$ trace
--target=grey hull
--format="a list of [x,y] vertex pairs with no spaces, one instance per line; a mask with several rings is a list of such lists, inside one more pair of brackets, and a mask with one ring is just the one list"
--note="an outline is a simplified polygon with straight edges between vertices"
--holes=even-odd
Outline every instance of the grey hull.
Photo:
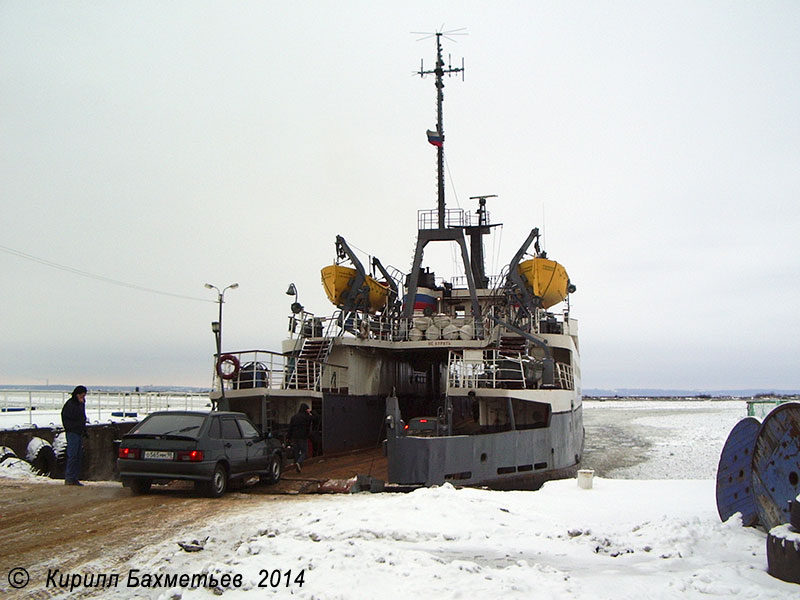
[[406,485],[439,485],[449,481],[454,484],[473,486],[479,485],[507,489],[529,489],[538,487],[546,480],[573,476],[578,467],[583,450],[584,435],[582,409],[580,404],[574,411],[552,414],[549,427],[472,435],[432,437],[407,437],[389,432],[387,443],[389,483]]

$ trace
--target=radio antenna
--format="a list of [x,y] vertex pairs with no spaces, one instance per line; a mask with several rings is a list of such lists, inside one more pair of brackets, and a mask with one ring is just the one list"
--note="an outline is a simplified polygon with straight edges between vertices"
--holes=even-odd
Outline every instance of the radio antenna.
[[452,67],[450,56],[446,67],[442,57],[442,46],[441,41],[442,37],[455,42],[454,36],[467,35],[466,28],[445,31],[441,30],[433,33],[421,32],[412,32],[412,34],[423,35],[418,41],[435,37],[437,54],[436,64],[433,69],[425,70],[423,61],[421,61],[420,70],[415,73],[423,78],[427,75],[434,75],[437,92],[437,120],[436,131],[427,130],[428,141],[437,147],[437,183],[438,213],[438,229],[445,229],[445,190],[444,161],[443,92],[444,85],[443,78],[446,74],[449,77],[460,73],[463,81],[465,68],[463,57],[460,66]]

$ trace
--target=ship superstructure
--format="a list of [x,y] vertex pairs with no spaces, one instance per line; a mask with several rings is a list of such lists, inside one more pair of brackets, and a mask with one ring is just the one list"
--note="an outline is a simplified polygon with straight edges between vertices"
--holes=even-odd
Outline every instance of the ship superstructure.
[[[540,231],[534,227],[505,268],[497,276],[485,273],[483,239],[494,228],[487,205],[494,196],[475,196],[476,212],[445,208],[443,166],[444,138],[442,111],[444,76],[463,73],[463,67],[444,66],[440,33],[436,33],[436,68],[417,72],[422,76],[433,75],[437,93],[437,127],[427,132],[429,142],[437,146],[437,209],[419,211],[417,243],[409,272],[385,266],[375,257],[365,267],[342,235],[335,239],[336,261],[321,270],[322,284],[336,311],[326,316],[311,314],[295,301],[289,321],[290,335],[279,352],[241,351],[216,356],[216,385],[212,397],[222,408],[244,411],[265,430],[280,433],[303,401],[321,416],[314,451],[329,454],[385,443],[389,484],[432,485],[450,481],[460,484],[516,488],[534,487],[548,479],[573,475],[580,461],[584,439],[577,321],[569,315],[569,294],[575,291],[563,266],[547,257],[540,247]],[[434,242],[455,245],[463,265],[463,274],[445,281],[423,266],[425,247]]]

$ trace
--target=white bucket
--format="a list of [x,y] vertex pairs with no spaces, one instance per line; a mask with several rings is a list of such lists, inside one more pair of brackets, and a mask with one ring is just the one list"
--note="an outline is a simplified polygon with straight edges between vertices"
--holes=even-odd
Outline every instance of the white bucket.
[[577,473],[577,480],[578,486],[582,489],[592,489],[594,470],[590,469],[580,469]]

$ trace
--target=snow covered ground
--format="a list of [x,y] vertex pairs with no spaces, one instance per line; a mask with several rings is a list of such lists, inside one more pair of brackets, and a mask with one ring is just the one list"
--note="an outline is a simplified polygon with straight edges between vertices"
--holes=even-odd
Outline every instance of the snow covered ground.
[[[800,597],[800,587],[771,578],[765,571],[765,533],[743,527],[736,517],[722,524],[715,513],[713,481],[681,480],[648,481],[595,479],[592,490],[579,489],[574,480],[547,483],[539,492],[497,492],[444,486],[401,495],[312,496],[289,503],[273,504],[186,533],[186,540],[205,540],[202,552],[186,553],[171,539],[130,561],[141,573],[182,574],[206,573],[241,578],[241,588],[225,590],[224,598],[244,598],[272,592],[279,597],[342,599],[379,598],[642,598],[775,598]],[[173,589],[160,594],[159,598],[213,598],[211,589]],[[122,597],[137,597],[135,592],[124,591]],[[271,576],[280,584],[269,588]],[[295,582],[302,572],[303,586]]]
[[[737,598],[756,599],[800,598],[800,586],[776,580],[766,573],[765,532],[743,527],[736,515],[723,524],[716,513],[714,475],[719,454],[730,429],[745,413],[745,402],[622,402],[586,403],[587,431],[608,432],[605,443],[612,447],[617,436],[640,437],[636,451],[646,448],[642,462],[603,477],[595,477],[592,489],[580,489],[575,480],[549,482],[537,492],[502,492],[445,486],[401,494],[312,495],[269,500],[221,519],[210,514],[206,526],[191,528],[130,558],[124,572],[158,587],[117,587],[102,594],[116,598],[211,599],[221,592],[224,598],[289,597],[312,599],[470,598],[475,597],[601,599]],[[207,577],[231,583],[222,589],[181,585],[179,578]],[[104,572],[103,563],[83,565],[82,573]],[[187,553],[177,542],[195,542],[202,550]],[[593,454],[599,461],[603,450],[595,439]],[[170,578],[175,578],[175,585],[162,587]]]
[[[800,586],[776,580],[766,573],[765,532],[743,527],[736,516],[722,524],[716,512],[714,475],[719,454],[730,429],[745,413],[745,402],[624,402],[587,404],[587,424],[616,411],[627,428],[643,431],[650,442],[647,460],[620,473],[620,478],[595,478],[592,489],[580,489],[574,480],[550,482],[537,492],[501,492],[445,486],[403,494],[370,494],[299,497],[289,502],[274,502],[221,521],[210,519],[207,527],[186,531],[183,540],[167,540],[130,560],[130,568],[140,569],[138,575],[213,574],[218,581],[226,574],[241,585],[225,589],[224,598],[267,596],[318,599],[405,598],[470,598],[474,597],[599,599],[606,598],[800,598]],[[118,596],[175,599],[213,598],[213,590],[176,587],[168,590],[118,590]],[[205,549],[190,554],[179,547],[177,541],[200,541]]]

